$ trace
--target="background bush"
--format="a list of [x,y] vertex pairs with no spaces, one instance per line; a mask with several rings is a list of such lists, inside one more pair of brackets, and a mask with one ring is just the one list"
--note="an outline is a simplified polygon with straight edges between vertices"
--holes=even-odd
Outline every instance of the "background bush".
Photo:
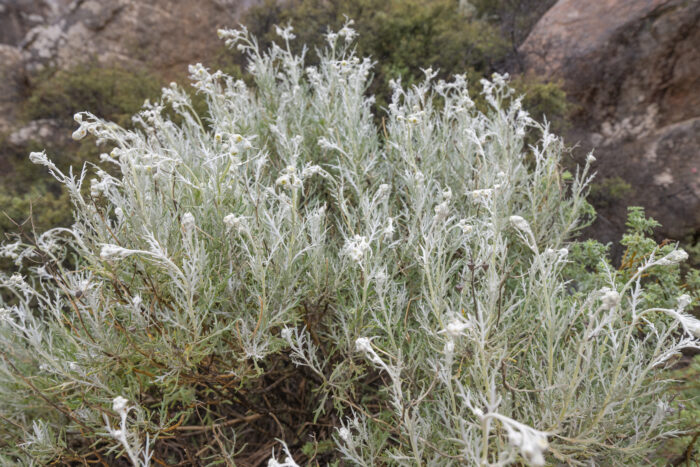
[[25,119],[29,120],[49,118],[65,122],[67,117],[87,108],[93,109],[94,114],[111,120],[123,126],[131,126],[131,117],[143,104],[144,100],[159,96],[161,84],[156,77],[143,70],[134,71],[113,67],[106,67],[94,62],[77,65],[67,70],[48,70],[33,79],[34,84],[22,109]]

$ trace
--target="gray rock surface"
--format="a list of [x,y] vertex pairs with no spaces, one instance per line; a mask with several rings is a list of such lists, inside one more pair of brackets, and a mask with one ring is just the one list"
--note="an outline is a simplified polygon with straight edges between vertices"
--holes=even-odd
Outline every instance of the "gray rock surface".
[[216,35],[217,28],[235,26],[241,14],[253,1],[231,1],[201,0],[194,2],[182,0],[82,0],[71,3],[64,13],[29,30],[22,42],[23,59],[28,72],[34,72],[47,66],[68,67],[79,62],[94,59],[101,63],[116,65],[147,65],[151,69],[166,75],[182,75],[189,63],[206,60],[222,47]]
[[33,120],[24,125],[14,129],[8,136],[8,142],[16,146],[22,146],[32,141],[55,142],[59,140],[68,140],[65,129],[61,127],[60,122],[52,119],[39,119]]
[[[221,27],[235,27],[244,11],[261,0],[5,0],[0,0],[0,134],[14,135],[16,140],[32,126],[17,122],[18,108],[26,91],[26,83],[36,77],[38,73],[47,68],[65,69],[82,62],[95,61],[104,65],[143,68],[169,79],[186,75],[188,64],[208,61],[220,51],[223,45],[217,37],[216,30]],[[38,126],[46,129],[45,121]]]
[[625,205],[643,205],[650,215],[663,223],[662,234],[674,238],[680,238],[687,233],[700,230],[700,29],[700,3],[696,0],[559,0],[539,21],[521,48],[528,71],[563,80],[567,93],[579,107],[567,138],[569,143],[579,143],[579,154],[594,148],[598,162],[595,168],[605,177],[619,176],[630,183],[634,189],[626,197],[601,210],[596,232],[603,240],[614,241],[624,228]]
[[46,24],[52,22],[66,11],[71,2],[70,0],[0,0],[0,44],[5,44],[17,46],[21,43],[28,31],[34,27]]

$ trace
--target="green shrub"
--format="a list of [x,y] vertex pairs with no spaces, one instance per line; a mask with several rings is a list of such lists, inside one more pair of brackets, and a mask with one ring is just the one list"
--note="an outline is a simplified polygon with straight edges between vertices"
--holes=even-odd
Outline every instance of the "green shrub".
[[493,65],[504,58],[508,50],[507,42],[502,40],[497,27],[487,22],[459,14],[456,2],[451,0],[342,0],[338,2],[329,2],[322,0],[293,0],[281,3],[270,1],[259,7],[251,9],[246,18],[252,34],[260,37],[263,45],[271,43],[275,38],[274,25],[294,24],[300,38],[292,47],[297,52],[301,51],[299,44],[308,44],[312,62],[316,59],[313,51],[326,46],[324,36],[328,27],[339,29],[348,17],[353,18],[358,32],[357,51],[359,56],[368,56],[379,63],[374,70],[375,78],[371,92],[378,95],[378,103],[386,105],[390,101],[389,80],[401,78],[409,85],[421,81],[423,74],[422,69],[431,67],[439,72],[439,77],[444,78],[468,71],[475,73],[469,78],[476,81],[484,75],[489,76],[494,70]]
[[537,120],[542,122],[547,118],[553,131],[562,132],[569,129],[570,124],[568,117],[572,111],[572,104],[568,102],[566,94],[562,87],[562,83],[558,82],[547,82],[532,76],[516,76],[511,83],[517,94],[523,95],[523,107]]
[[625,197],[630,195],[634,190],[630,183],[618,176],[611,177],[606,177],[599,181],[594,182],[591,187],[590,199],[597,207],[606,207],[614,204]]
[[501,30],[511,43],[513,48],[517,48],[525,39],[538,20],[545,14],[548,9],[556,3],[556,0],[461,0],[461,3],[470,4],[475,14],[481,17],[489,18],[493,22],[499,24]]
[[688,430],[684,435],[669,441],[660,452],[660,460],[659,464],[664,463],[668,465],[697,465],[700,460],[700,452],[698,440],[700,436],[700,356],[695,356],[688,364],[672,373],[672,377],[677,380],[677,384],[673,388],[676,398],[672,407],[673,415],[678,421],[678,425]]
[[[668,415],[670,382],[662,376],[682,349],[699,347],[700,323],[684,312],[694,299],[673,287],[663,291],[663,308],[649,275],[666,276],[679,288],[677,270],[687,254],[671,245],[652,247],[629,268],[612,269],[601,245],[571,243],[572,236],[590,221],[591,209],[584,199],[590,178],[588,165],[566,178],[561,170],[563,143],[524,111],[501,75],[482,83],[487,111],[476,109],[463,76],[436,82],[432,71],[410,88],[395,83],[382,126],[375,125],[372,97],[365,94],[373,65],[353,54],[353,30],[347,24],[329,40],[317,66],[309,67],[287,47],[292,28],[279,28],[283,44],[262,52],[246,31],[220,31],[221,38],[246,54],[255,87],[196,65],[191,68],[194,87],[206,97],[207,119],[194,112],[189,94],[175,85],[137,114],[135,129],[125,129],[85,112],[77,116],[76,138],[91,134],[110,148],[102,163],[117,169],[65,174],[40,151],[29,156],[64,185],[74,205],[75,225],[5,245],[0,252],[22,269],[17,274],[0,274],[0,286],[13,297],[0,307],[0,416],[4,422],[0,450],[3,463],[179,464],[258,464],[272,454],[268,465],[372,465],[640,464],[666,437],[679,434]],[[631,235],[645,235],[652,223],[635,210],[630,217]]]
[[[41,232],[57,226],[68,226],[72,220],[72,215],[70,201],[66,193],[56,193],[47,191],[45,186],[41,184],[34,184],[28,192],[20,194],[11,192],[0,192],[0,205],[3,206],[0,221],[0,231],[4,233],[18,232],[18,224],[23,226],[30,232],[34,230]],[[36,206],[39,206],[38,213]]]
[[[668,393],[671,402],[668,408],[668,414],[679,430],[687,430],[688,434],[665,443],[654,457],[654,464],[665,465],[677,465],[680,460],[697,461],[698,451],[695,443],[699,429],[698,418],[700,411],[700,393],[697,381],[697,374],[700,362],[700,356],[693,359],[683,358],[666,376],[675,380]],[[617,268],[616,275],[623,280],[629,280],[648,259],[651,255],[669,253],[674,250],[674,245],[665,242],[659,245],[654,239],[654,230],[661,225],[653,219],[645,217],[643,209],[638,207],[629,208],[627,224],[628,230],[620,242],[625,248],[620,264]],[[690,300],[686,308],[691,311],[694,305],[700,304],[700,269],[687,269],[683,272],[680,266],[670,268],[666,267],[654,267],[646,270],[643,279],[645,301],[659,307],[674,307],[678,296],[686,294]],[[589,290],[603,286],[613,266],[609,262],[599,260],[607,254],[607,247],[592,239],[571,244],[571,256],[577,259],[567,266],[567,276],[579,278],[586,277],[585,290]],[[582,287],[582,281],[577,281],[578,286]]]
[[48,70],[35,79],[36,85],[30,89],[30,94],[23,107],[23,115],[28,120],[47,118],[65,121],[67,117],[86,108],[92,109],[95,114],[116,122],[121,125],[129,125],[131,116],[140,108],[145,100],[159,95],[161,84],[159,79],[146,71],[135,71],[114,67],[108,67],[95,63],[85,63],[63,71]]

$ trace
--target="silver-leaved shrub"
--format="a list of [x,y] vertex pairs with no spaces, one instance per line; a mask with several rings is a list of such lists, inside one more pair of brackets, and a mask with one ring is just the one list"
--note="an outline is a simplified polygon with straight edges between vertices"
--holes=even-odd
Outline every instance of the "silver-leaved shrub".
[[668,383],[661,372],[683,348],[699,348],[700,324],[683,311],[691,299],[682,295],[670,309],[649,302],[642,279],[651,268],[674,268],[688,256],[674,247],[653,251],[625,281],[599,252],[601,275],[567,277],[572,235],[587,223],[591,211],[585,200],[592,156],[574,177],[562,175],[563,142],[528,116],[501,75],[481,83],[488,110],[479,111],[470,97],[465,76],[438,82],[429,68],[422,83],[407,88],[394,81],[392,104],[373,113],[373,99],[365,94],[374,63],[354,55],[351,24],[329,35],[318,66],[305,68],[304,58],[288,51],[293,30],[277,28],[284,43],[263,53],[245,30],[220,30],[221,38],[247,55],[253,86],[198,65],[190,67],[194,86],[209,104],[206,115],[197,114],[187,93],[174,84],[133,118],[137,129],[127,130],[88,113],[76,114],[75,139],[91,134],[105,150],[102,168],[86,167],[78,174],[60,172],[43,152],[30,155],[66,187],[74,204],[75,225],[6,244],[1,253],[14,260],[19,272],[1,275],[0,378],[1,459],[3,464],[92,463],[134,465],[392,465],[626,464],[640,462],[662,439],[678,433],[669,419]]

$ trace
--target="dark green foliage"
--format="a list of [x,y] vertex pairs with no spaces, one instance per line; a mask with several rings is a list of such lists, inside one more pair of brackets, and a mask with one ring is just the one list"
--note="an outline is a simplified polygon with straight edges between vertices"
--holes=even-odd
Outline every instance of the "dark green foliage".
[[410,0],[406,1],[346,0],[331,2],[320,0],[295,0],[282,4],[269,0],[264,5],[250,10],[245,22],[253,34],[258,36],[263,44],[278,40],[272,25],[292,23],[298,38],[294,44],[308,44],[310,48],[322,47],[322,35],[328,28],[339,29],[348,18],[352,18],[359,34],[358,51],[360,56],[368,56],[385,65],[377,72],[381,78],[395,78],[399,76],[422,77],[421,69],[430,66],[441,71],[444,76],[472,69],[481,74],[493,71],[494,64],[503,58],[508,49],[508,43],[500,37],[497,26],[459,13],[457,2],[448,0]]
[[526,76],[517,76],[513,78],[512,85],[516,92],[523,95],[523,107],[529,111],[533,118],[539,121],[547,120],[554,132],[560,133],[569,128],[569,122],[566,117],[571,113],[572,109],[560,82],[546,82],[535,76],[528,75]]
[[471,5],[478,16],[486,17],[499,24],[504,34],[512,44],[514,48],[521,44],[526,38],[532,28],[539,19],[557,0],[472,0],[468,1],[462,1]]
[[0,206],[2,206],[2,214],[0,218],[0,232],[4,234],[18,231],[18,225],[23,225],[23,229],[28,232],[34,229],[39,233],[53,227],[68,225],[72,220],[72,214],[69,208],[70,202],[67,194],[61,191],[57,192],[51,184],[40,181],[32,183],[27,186],[28,190],[21,190],[16,187],[7,187],[7,183],[3,180],[3,186],[0,192]]
[[589,200],[598,207],[606,207],[615,203],[632,192],[634,188],[626,181],[617,175],[613,177],[601,177],[592,183]]
[[[353,18],[358,34],[358,55],[370,57],[381,64],[374,69],[376,75],[369,92],[376,95],[378,106],[385,106],[389,99],[389,80],[401,77],[405,83],[412,83],[423,78],[422,68],[431,67],[439,71],[439,76],[445,78],[457,73],[469,72],[470,80],[475,81],[495,70],[495,64],[504,59],[508,50],[508,44],[500,36],[498,28],[490,23],[460,14],[456,2],[449,0],[389,0],[342,0],[335,2],[319,0],[296,0],[282,3],[269,0],[262,6],[251,9],[245,21],[252,33],[258,37],[264,46],[273,41],[280,42],[274,31],[274,25],[292,24],[297,38],[292,45],[307,44],[311,50],[323,47],[323,35],[329,28],[338,30],[348,18]],[[315,53],[310,53],[311,63],[316,60]]]
[[[653,254],[658,258],[670,253],[676,245],[666,241],[658,244],[654,237],[654,230],[661,225],[652,218],[647,218],[642,207],[628,207],[627,230],[620,241],[624,249],[620,264],[616,267],[608,261],[602,262],[598,259],[605,256],[610,247],[592,239],[573,243],[570,248],[573,260],[567,266],[567,277],[576,278],[587,277],[589,282],[576,282],[575,285],[578,290],[589,292],[603,286],[610,273],[614,273],[619,283],[625,283],[636,273],[638,268]],[[673,308],[676,304],[677,297],[685,293],[689,294],[696,303],[700,298],[700,286],[699,271],[695,269],[687,270],[679,264],[675,266],[655,266],[649,269],[644,276],[645,293],[644,300],[651,306]],[[585,275],[592,271],[593,275]]]
[[37,83],[23,107],[23,115],[29,120],[44,118],[58,119],[64,121],[71,118],[74,113],[88,109],[98,116],[112,120],[121,125],[128,125],[130,118],[146,99],[155,97],[159,95],[161,84],[156,77],[144,71],[134,71],[113,67],[102,67],[98,64],[90,63],[66,70],[46,72],[35,81]]
[[[0,153],[7,168],[0,177],[0,237],[4,241],[6,233],[17,233],[19,229],[18,225],[25,224],[22,228],[26,231],[31,231],[33,227],[39,232],[58,225],[67,225],[72,219],[68,197],[46,174],[44,170],[29,162],[27,155],[32,151],[43,149],[43,145],[35,141],[31,141],[25,145],[17,147],[10,144],[3,137],[0,141]],[[32,220],[28,221],[31,213]]]
[[[653,238],[654,229],[661,226],[655,219],[646,217],[642,207],[629,207],[627,224],[628,230],[619,243],[626,247],[619,270],[623,280],[628,280],[640,266],[658,246],[662,247],[656,254],[658,258],[673,250],[676,246],[665,241],[660,245]],[[646,283],[645,298],[648,302],[657,306],[670,308],[675,307],[677,297],[684,293],[688,293],[697,298],[698,291],[690,290],[684,281],[681,266],[659,267],[650,268],[645,278]]]

